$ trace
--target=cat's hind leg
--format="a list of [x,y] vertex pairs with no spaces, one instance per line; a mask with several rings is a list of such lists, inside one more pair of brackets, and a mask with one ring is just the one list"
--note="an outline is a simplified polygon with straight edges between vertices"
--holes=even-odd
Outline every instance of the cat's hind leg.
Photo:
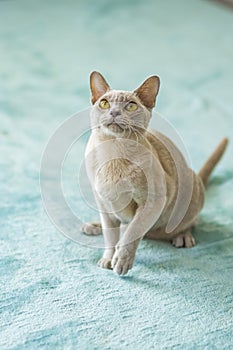
[[81,231],[82,232],[87,235],[92,235],[94,236],[102,234],[102,226],[100,222],[87,222],[82,225],[80,229]]
[[177,248],[193,248],[191,247],[195,246],[195,240],[193,236],[190,231],[191,230],[187,230],[185,231],[180,233],[179,235],[172,239],[172,245],[176,247]]

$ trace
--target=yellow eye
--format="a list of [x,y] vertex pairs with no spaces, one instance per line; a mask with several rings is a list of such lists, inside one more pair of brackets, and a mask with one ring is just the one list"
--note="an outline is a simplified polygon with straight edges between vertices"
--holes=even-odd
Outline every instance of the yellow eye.
[[106,99],[102,99],[99,104],[100,108],[105,109],[109,109],[110,108],[110,104]]
[[126,107],[126,110],[130,112],[132,112],[136,110],[137,110],[138,107],[136,102],[132,101],[128,103]]

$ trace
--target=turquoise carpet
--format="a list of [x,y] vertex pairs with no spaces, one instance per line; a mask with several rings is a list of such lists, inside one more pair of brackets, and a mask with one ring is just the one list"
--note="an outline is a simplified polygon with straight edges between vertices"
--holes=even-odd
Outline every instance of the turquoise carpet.
[[[135,349],[233,349],[233,158],[233,77],[233,48],[232,43],[233,11],[211,2],[198,0],[138,0],[58,1],[13,0],[0,2],[0,192],[1,196],[0,223],[0,349],[92,349]],[[164,242],[143,241],[139,247],[134,267],[124,279],[109,271],[98,268],[96,264],[103,250],[74,243],[58,232],[45,213],[40,196],[39,179],[41,157],[48,140],[58,126],[71,115],[89,106],[89,75],[92,70],[101,71],[116,89],[134,89],[150,74],[159,74],[162,82],[156,109],[174,125],[182,137],[191,156],[193,167],[197,170],[224,135],[232,139],[227,152],[214,173],[208,187],[206,204],[194,233],[198,245],[192,249],[178,250]],[[66,175],[67,195],[83,220],[92,220],[92,211],[85,206],[74,185],[74,164],[67,162]],[[81,159],[83,150],[79,149],[76,159]],[[101,237],[92,238],[94,246]],[[156,128],[156,119],[151,122]],[[80,117],[80,125],[85,122]]]

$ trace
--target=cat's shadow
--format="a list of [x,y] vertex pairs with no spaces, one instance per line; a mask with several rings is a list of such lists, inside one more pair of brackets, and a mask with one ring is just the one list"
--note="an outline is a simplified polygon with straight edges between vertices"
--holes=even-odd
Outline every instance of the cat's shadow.
[[[143,274],[138,274],[128,275],[123,278],[131,283],[137,283],[153,288],[155,288],[166,282],[163,278],[161,280],[161,274],[163,271],[170,274],[176,274],[178,269],[185,265],[190,252],[189,266],[194,269],[196,265],[196,258],[192,259],[194,254],[196,257],[203,256],[203,250],[210,253],[214,250],[214,254],[220,245],[225,245],[227,240],[232,239],[233,235],[233,229],[227,225],[215,223],[202,219],[193,231],[197,244],[196,246],[190,249],[182,248],[178,249],[172,246],[170,242],[165,242],[145,239],[143,244],[145,249],[141,249],[136,258],[136,262],[135,267],[137,264],[140,270],[142,268],[155,274],[153,279],[149,278],[145,278]],[[161,260],[156,253],[160,250]],[[151,253],[154,249],[154,260]],[[147,253],[147,249],[150,249],[150,254]],[[216,255],[215,260],[219,257]]]
[[197,245],[196,243],[195,249],[198,249],[213,244],[213,243],[222,242],[227,239],[233,237],[233,231],[232,227],[228,224],[221,224],[219,223],[206,220],[202,215],[199,219],[198,225],[192,230],[192,232],[195,238]]
[[218,186],[232,180],[233,178],[233,171],[229,170],[227,171],[225,171],[224,174],[219,175],[215,175],[211,177],[208,183],[207,190],[206,190],[208,194],[208,188],[212,188],[216,187],[217,190]]

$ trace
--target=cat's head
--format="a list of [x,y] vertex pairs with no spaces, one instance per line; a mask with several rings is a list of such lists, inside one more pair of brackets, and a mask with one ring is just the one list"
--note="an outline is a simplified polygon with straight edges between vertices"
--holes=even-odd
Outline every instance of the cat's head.
[[160,81],[158,76],[152,76],[147,79],[135,90],[131,92],[128,91],[112,90],[102,75],[98,72],[95,71],[91,73],[90,80],[90,86],[92,95],[91,100],[93,106],[91,112],[91,118],[92,128],[96,128],[104,134],[119,137],[124,137],[136,132],[143,133],[147,128],[151,117],[151,113],[154,106],[159,89]]

